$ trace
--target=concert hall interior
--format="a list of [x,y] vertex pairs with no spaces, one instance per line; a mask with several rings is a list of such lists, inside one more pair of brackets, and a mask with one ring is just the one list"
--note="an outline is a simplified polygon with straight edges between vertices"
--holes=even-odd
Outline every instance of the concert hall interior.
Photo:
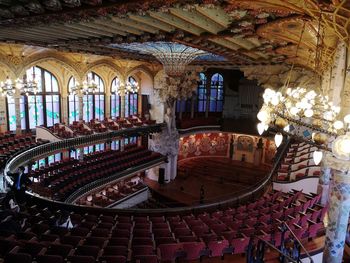
[[350,263],[350,0],[30,0],[0,0],[0,263],[158,263],[165,262],[310,263]]

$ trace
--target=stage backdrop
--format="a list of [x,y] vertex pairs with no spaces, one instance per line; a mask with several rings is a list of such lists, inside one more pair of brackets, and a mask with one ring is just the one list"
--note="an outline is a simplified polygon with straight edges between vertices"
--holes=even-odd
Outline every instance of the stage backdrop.
[[[178,161],[190,158],[211,156],[232,158],[234,160],[240,160],[244,159],[244,161],[253,163],[255,158],[259,158],[262,163],[270,164],[276,151],[276,148],[274,143],[268,139],[262,137],[240,134],[221,132],[201,132],[203,133],[198,133],[181,137],[180,140]],[[260,146],[261,150],[257,150],[260,138],[262,139]]]

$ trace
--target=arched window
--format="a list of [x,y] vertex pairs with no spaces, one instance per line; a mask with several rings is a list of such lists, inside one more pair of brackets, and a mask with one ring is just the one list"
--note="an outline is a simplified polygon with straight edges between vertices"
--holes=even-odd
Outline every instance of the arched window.
[[212,76],[211,80],[210,93],[210,100],[209,111],[212,112],[222,112],[223,108],[223,78],[221,74],[217,73],[216,73]]
[[111,85],[111,101],[110,106],[111,104],[111,110],[110,110],[112,119],[114,117],[120,117],[120,112],[121,98],[118,94],[118,91],[120,87],[120,82],[118,78],[119,77],[115,77],[112,82]]
[[69,122],[71,125],[74,121],[78,121],[79,119],[79,99],[77,95],[70,94],[71,87],[72,88],[76,86],[76,79],[73,77],[71,77],[68,84],[68,95],[69,93],[68,100],[68,106]]
[[[26,74],[28,81],[36,80],[38,92],[36,94],[29,92],[28,95],[22,93],[20,100],[20,112],[22,129],[34,129],[37,125],[52,126],[56,123],[60,122],[60,96],[58,82],[55,76],[50,72],[42,68],[34,66],[27,70]],[[8,98],[8,108],[9,130],[16,130],[16,125],[15,104],[13,98]]]
[[98,91],[94,93],[91,93],[84,95],[83,100],[83,118],[85,121],[89,121],[92,119],[98,119],[102,120],[104,119],[105,111],[105,101],[104,88],[104,84],[100,76],[93,72],[89,72],[87,77],[95,82],[98,87]]
[[204,73],[200,73],[199,76],[200,76],[200,80],[198,86],[197,92],[198,108],[198,112],[205,112],[206,110],[207,91],[206,88],[207,79]]
[[[138,93],[129,93],[125,95],[125,117],[128,117],[133,115],[137,115],[138,111]],[[128,79],[131,85],[137,85],[137,82],[134,77],[130,76]]]

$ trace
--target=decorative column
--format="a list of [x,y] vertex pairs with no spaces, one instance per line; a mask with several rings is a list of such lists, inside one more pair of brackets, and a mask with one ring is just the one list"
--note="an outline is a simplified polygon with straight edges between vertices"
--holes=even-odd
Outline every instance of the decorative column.
[[15,92],[14,97],[15,106],[16,122],[16,134],[21,134],[22,130],[21,125],[21,119],[20,104],[20,100],[21,96],[19,92]]
[[342,261],[349,217],[350,207],[350,162],[338,159],[327,154],[325,161],[326,166],[332,168],[333,179],[331,185],[328,214],[329,220],[326,232],[325,248],[323,254],[323,263],[341,263]]
[[318,190],[317,188],[317,193],[322,195],[321,196],[320,203],[325,206],[326,205],[327,205],[329,197],[329,191],[331,175],[331,169],[322,165],[321,170],[321,175],[319,179]]
[[120,83],[120,96],[121,100],[120,111],[120,117],[123,118],[125,117],[125,84],[126,82],[123,78]]
[[69,123],[69,113],[67,111],[68,97],[67,97],[68,95],[67,94],[63,94],[61,97],[61,121],[66,124],[68,125]]
[[83,97],[84,95],[80,92],[78,92],[78,99],[79,115],[79,121],[83,121]]

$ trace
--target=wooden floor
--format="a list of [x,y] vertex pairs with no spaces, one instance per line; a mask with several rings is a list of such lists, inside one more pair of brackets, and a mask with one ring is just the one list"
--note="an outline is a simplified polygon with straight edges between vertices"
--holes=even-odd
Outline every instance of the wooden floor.
[[238,195],[247,190],[254,184],[268,174],[270,168],[264,166],[258,167],[246,162],[234,161],[227,158],[204,157],[200,158],[195,158],[179,162],[178,169],[178,174],[175,180],[162,186],[151,180],[145,180],[146,184],[159,194],[167,198],[183,205],[192,205],[199,204],[200,196],[200,189],[203,184],[204,190],[204,203],[208,203],[227,199]]

